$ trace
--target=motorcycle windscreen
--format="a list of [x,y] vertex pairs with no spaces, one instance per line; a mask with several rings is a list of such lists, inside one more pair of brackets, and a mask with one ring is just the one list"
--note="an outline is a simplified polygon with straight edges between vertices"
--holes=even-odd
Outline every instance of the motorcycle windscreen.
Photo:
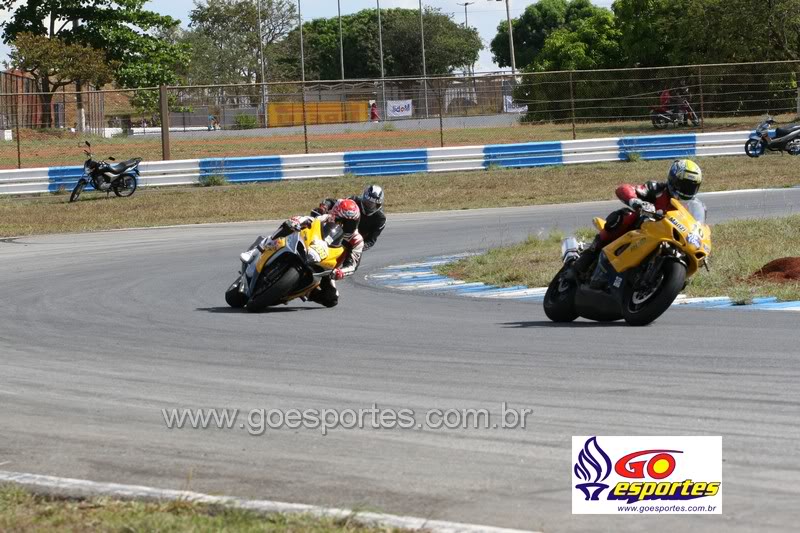
[[704,224],[706,220],[707,216],[707,208],[705,204],[699,199],[695,198],[695,199],[688,201],[680,201],[683,206],[692,216],[698,223]]

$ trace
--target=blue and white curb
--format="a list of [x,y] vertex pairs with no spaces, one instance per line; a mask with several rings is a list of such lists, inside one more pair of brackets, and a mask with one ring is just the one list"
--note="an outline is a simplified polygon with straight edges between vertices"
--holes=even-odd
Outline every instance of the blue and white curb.
[[[426,261],[389,266],[365,277],[366,280],[376,285],[391,289],[405,291],[419,291],[431,294],[453,295],[471,298],[506,300],[520,300],[542,302],[547,288],[533,288],[522,286],[502,287],[476,282],[467,282],[455,279],[436,273],[435,268],[461,259],[474,254],[461,254],[431,258]],[[672,305],[688,308],[718,309],[796,311],[800,313],[800,302],[781,302],[774,298],[757,298],[749,305],[741,305],[726,297],[689,298],[681,294]]]
[[[140,186],[195,185],[210,176],[224,176],[230,183],[250,183],[337,177],[348,175],[372,177],[434,172],[477,171],[493,168],[521,168],[624,161],[633,153],[646,160],[698,156],[744,155],[744,144],[751,132],[740,131],[723,133],[640,136],[564,141],[531,142],[511,144],[310,154],[212,158],[191,160],[143,162],[140,166],[141,175]],[[84,171],[82,166],[59,167],[0,171],[0,194],[30,194],[71,190]],[[118,154],[127,157],[137,154]]]

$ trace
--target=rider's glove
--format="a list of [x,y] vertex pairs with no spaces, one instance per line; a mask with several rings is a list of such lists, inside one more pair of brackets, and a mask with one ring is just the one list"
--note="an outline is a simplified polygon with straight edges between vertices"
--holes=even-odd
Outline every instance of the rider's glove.
[[339,268],[337,268],[333,270],[331,277],[335,280],[340,280],[344,278],[344,272]]
[[647,213],[655,213],[655,206],[648,202],[642,200],[638,198],[632,198],[628,203],[629,207],[635,210],[640,210]]

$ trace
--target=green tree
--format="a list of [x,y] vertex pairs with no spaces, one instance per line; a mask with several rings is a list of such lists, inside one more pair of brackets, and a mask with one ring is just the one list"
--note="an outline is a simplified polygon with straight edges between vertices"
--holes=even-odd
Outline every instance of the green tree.
[[[425,31],[426,65],[428,75],[437,75],[450,73],[457,69],[473,64],[483,46],[476,30],[459,25],[447,15],[436,9],[426,9],[423,16]],[[385,72],[387,76],[419,76],[423,73],[419,18],[419,11],[411,9],[386,9],[381,12],[383,35]],[[373,78],[381,76],[377,22],[377,11],[373,9],[343,16],[343,42],[346,77],[351,78]],[[339,38],[338,18],[327,19],[317,19],[304,24],[307,77],[319,79],[340,79]],[[285,41],[281,60],[288,69],[294,69],[299,77],[299,30],[293,30]]]
[[10,60],[15,68],[31,74],[36,83],[40,96],[43,127],[53,127],[52,107],[53,93],[61,88],[81,80],[98,85],[104,84],[112,79],[112,73],[103,53],[95,49],[78,44],[68,44],[58,38],[51,38],[26,32],[17,34],[15,41],[11,43]]
[[[520,17],[512,20],[516,60],[518,67],[524,67],[531,64],[542,49],[549,35],[556,30],[575,21],[593,16],[599,9],[588,0],[542,0],[528,6]],[[496,35],[490,45],[494,61],[501,67],[511,67],[508,28],[508,22],[504,21],[499,24]]]
[[622,60],[620,42],[621,33],[616,26],[613,14],[606,10],[599,10],[587,18],[579,18],[569,25],[553,31],[548,37],[532,65],[534,70],[544,71],[561,70],[584,70],[619,67]]
[[[191,56],[187,70],[187,78],[190,83],[209,84],[220,84],[261,82],[260,49],[263,44],[267,79],[280,79],[283,75],[276,67],[275,59],[277,52],[276,46],[298,22],[294,3],[287,0],[207,0],[196,4],[190,15],[190,30],[179,39],[190,47]],[[259,31],[257,1],[261,1],[261,15],[262,25]],[[263,39],[259,44],[259,32]]]

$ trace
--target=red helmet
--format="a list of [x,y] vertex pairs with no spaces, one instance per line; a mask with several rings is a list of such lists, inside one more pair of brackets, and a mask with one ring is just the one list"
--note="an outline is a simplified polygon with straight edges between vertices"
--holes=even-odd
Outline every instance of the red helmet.
[[360,218],[360,209],[354,200],[350,199],[339,199],[331,210],[331,214],[336,222],[342,226],[345,236],[348,237],[354,233],[357,229]]

